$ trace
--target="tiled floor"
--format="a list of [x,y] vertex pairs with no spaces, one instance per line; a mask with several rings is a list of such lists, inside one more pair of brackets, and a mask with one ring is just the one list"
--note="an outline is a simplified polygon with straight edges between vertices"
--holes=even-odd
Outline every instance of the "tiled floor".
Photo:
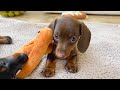
[[[11,18],[27,21],[35,23],[33,22],[37,23],[35,22],[40,23],[49,23],[56,18],[58,18],[62,15],[60,14],[52,14],[48,13],[50,14],[44,12],[38,11],[27,11],[24,15],[15,17],[11,17]],[[115,23],[120,24],[120,16],[109,16],[95,15],[88,15],[88,18],[81,21],[97,22],[110,23]]]

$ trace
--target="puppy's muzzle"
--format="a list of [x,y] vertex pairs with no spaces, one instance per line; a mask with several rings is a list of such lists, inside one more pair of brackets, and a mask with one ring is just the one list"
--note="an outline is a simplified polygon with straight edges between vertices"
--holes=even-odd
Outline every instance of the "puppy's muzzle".
[[55,53],[57,58],[61,59],[65,59],[66,58],[66,54],[65,51],[59,50],[57,49]]

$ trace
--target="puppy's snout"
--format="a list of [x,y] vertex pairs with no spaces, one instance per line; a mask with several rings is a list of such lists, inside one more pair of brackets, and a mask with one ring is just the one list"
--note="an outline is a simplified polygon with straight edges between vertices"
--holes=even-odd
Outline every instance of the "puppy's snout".
[[64,59],[65,57],[65,52],[61,50],[56,50],[56,56],[61,59]]
[[62,59],[63,58],[65,57],[65,54],[61,52],[60,52],[56,53],[56,55],[57,57]]
[[2,72],[6,70],[7,70],[7,65],[9,64],[5,64],[7,63],[2,61],[0,63],[0,72]]

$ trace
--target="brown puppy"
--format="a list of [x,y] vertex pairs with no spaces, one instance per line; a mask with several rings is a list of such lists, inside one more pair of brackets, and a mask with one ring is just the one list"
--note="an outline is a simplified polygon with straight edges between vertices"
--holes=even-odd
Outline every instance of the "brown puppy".
[[7,36],[0,36],[0,44],[11,44],[12,42],[12,41],[11,37]]
[[68,60],[67,61],[67,62],[65,66],[65,69],[70,72],[72,73],[76,73],[77,71],[77,59],[78,61],[77,54],[77,47],[79,51],[83,53],[86,51],[89,45],[91,37],[91,33],[90,31],[84,23],[80,22],[75,19],[68,17],[63,16],[59,19],[57,19],[52,22],[49,26],[53,31],[54,29],[54,37],[53,35],[54,41],[53,46],[54,50],[49,54],[48,53],[46,65],[44,70],[42,72],[45,77],[50,77],[54,75],[55,74],[56,60],[57,58],[62,59]]

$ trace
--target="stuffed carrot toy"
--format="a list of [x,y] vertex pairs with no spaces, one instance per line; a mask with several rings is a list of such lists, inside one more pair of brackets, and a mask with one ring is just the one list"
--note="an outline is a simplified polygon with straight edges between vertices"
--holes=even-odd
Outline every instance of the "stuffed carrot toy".
[[52,49],[51,45],[50,45],[52,41],[53,31],[49,28],[42,28],[35,39],[32,40],[22,47],[16,52],[14,53],[24,53],[28,55],[28,59],[27,61],[20,72],[18,72],[18,74],[16,76],[17,78],[22,79],[30,75],[40,62],[43,56],[44,55],[49,53],[53,50]]

